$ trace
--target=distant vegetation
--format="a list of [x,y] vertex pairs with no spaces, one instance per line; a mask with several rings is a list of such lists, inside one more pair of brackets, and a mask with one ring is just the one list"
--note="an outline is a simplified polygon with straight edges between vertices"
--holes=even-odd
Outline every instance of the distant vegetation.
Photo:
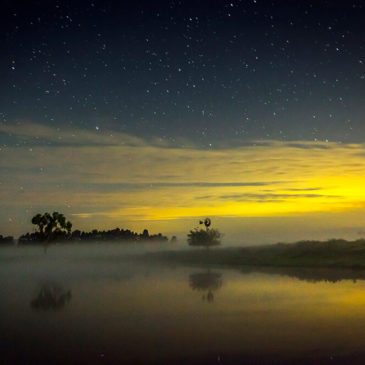
[[148,256],[152,258],[169,262],[177,262],[185,264],[197,264],[238,266],[287,267],[317,267],[365,269],[365,239],[361,239],[356,241],[348,241],[340,239],[332,239],[324,242],[316,241],[305,241],[289,244],[280,243],[262,246],[229,248],[213,250],[207,256],[203,250],[193,250],[177,252],[163,252]]
[[49,241],[63,240],[71,235],[72,223],[66,219],[64,215],[55,211],[51,214],[47,212],[43,214],[38,214],[34,216],[31,220],[32,224],[36,225],[38,230],[35,234],[35,238],[39,241]]
[[73,231],[71,236],[71,240],[76,241],[168,241],[168,238],[160,233],[152,235],[150,235],[147,229],[144,229],[143,233],[141,234],[136,233],[127,229],[127,230],[116,228],[116,229],[105,231],[99,231],[95,229],[90,232],[82,232],[78,230]]
[[190,231],[188,235],[188,244],[191,246],[203,246],[207,247],[220,245],[220,238],[221,236],[218,230],[214,229],[211,229],[207,231],[202,229],[200,229],[195,228],[195,229]]
[[[112,230],[102,231],[95,229],[89,232],[77,230],[72,231],[72,223],[66,219],[64,215],[54,211],[52,214],[48,213],[40,214],[35,215],[32,219],[32,224],[36,225],[36,232],[31,233],[27,233],[19,237],[18,242],[20,244],[40,243],[65,242],[116,241],[132,242],[141,241],[168,241],[168,238],[160,233],[152,235],[150,235],[147,229],[144,229],[143,233],[139,234],[128,229],[126,230],[118,228]],[[11,236],[4,239],[11,239],[11,243],[15,243]],[[176,242],[176,237],[174,236],[170,242]]]
[[[76,230],[71,233],[66,235],[60,236],[55,240],[59,241],[68,242],[86,242],[117,241],[133,242],[140,241],[168,241],[168,238],[160,233],[158,234],[150,235],[146,229],[145,229],[141,235],[128,229],[126,230],[118,228],[112,229],[114,230],[100,231],[95,229],[90,232],[86,232],[78,230]],[[40,243],[45,241],[40,238],[38,232],[35,233],[28,233],[19,237],[18,244],[34,243]]]
[[45,311],[52,310],[57,310],[61,309],[71,300],[72,296],[70,290],[64,290],[62,286],[57,285],[53,284],[46,284],[42,286],[42,287],[36,297],[31,301],[30,305],[32,309]]
[[[271,245],[246,247],[242,247],[211,250],[209,254],[202,250],[175,251],[161,252],[148,257],[171,262],[176,262],[189,264],[225,265],[246,267],[250,266],[273,267],[289,267],[348,268],[360,268],[365,269],[365,239],[353,241],[348,241],[341,239],[332,239],[324,242],[316,241],[302,241],[290,244],[286,243],[279,243]],[[161,234],[150,235],[147,228],[140,234],[127,229],[117,229],[100,231],[95,229],[89,232],[77,230],[72,231],[72,223],[66,219],[64,215],[57,212],[34,215],[32,222],[36,227],[36,232],[23,234],[18,240],[18,244],[32,244],[58,242],[101,242],[105,241],[126,242],[155,242],[168,241],[167,237]],[[188,244],[192,246],[199,246],[208,248],[220,244],[221,234],[218,230],[210,228],[211,222],[209,218],[199,222],[205,225],[205,229],[196,228],[188,233]],[[14,244],[15,240],[10,236],[6,237],[0,236],[0,245]],[[169,242],[177,242],[174,235]]]
[[0,236],[0,245],[5,244],[14,244],[14,238],[12,236],[8,236],[4,237],[1,235]]
[[206,229],[202,229],[196,228],[190,231],[187,238],[189,246],[203,246],[208,248],[211,246],[215,246],[220,245],[221,233],[216,229],[209,228],[211,224],[211,219],[207,218],[203,221],[198,222],[205,225]]

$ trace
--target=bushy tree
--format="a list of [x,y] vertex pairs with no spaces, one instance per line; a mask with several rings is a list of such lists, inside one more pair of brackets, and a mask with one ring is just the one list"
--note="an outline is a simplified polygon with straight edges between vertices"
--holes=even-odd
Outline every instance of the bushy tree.
[[207,247],[219,245],[221,243],[220,238],[221,240],[221,233],[216,229],[205,229],[207,230],[201,229],[196,228],[192,230],[191,230],[188,235],[188,244],[192,246],[203,246]]
[[65,238],[66,236],[71,234],[72,224],[71,222],[67,220],[63,214],[57,212],[49,213],[47,212],[43,214],[39,214],[35,215],[32,219],[32,224],[36,225],[39,231],[38,233],[40,240],[49,241]]

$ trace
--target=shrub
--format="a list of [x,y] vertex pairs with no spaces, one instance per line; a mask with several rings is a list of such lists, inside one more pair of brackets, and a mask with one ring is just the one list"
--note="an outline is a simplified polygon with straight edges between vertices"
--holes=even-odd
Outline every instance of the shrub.
[[188,235],[188,244],[192,246],[203,246],[207,247],[219,245],[221,243],[220,239],[221,237],[221,233],[216,229],[209,229],[205,230],[196,228],[195,229],[190,231]]

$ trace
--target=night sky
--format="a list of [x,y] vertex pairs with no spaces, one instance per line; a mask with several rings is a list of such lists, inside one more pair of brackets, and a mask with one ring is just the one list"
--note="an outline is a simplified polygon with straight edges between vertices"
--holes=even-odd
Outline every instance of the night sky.
[[34,213],[57,210],[63,212],[80,229],[125,227],[137,230],[148,228],[152,231],[184,236],[199,218],[209,215],[232,242],[264,242],[282,239],[319,238],[335,236],[358,237],[365,222],[365,147],[365,22],[365,1],[137,1],[132,3],[121,1],[7,1],[2,1],[0,16],[0,184],[0,233],[18,235],[31,229],[30,218]]

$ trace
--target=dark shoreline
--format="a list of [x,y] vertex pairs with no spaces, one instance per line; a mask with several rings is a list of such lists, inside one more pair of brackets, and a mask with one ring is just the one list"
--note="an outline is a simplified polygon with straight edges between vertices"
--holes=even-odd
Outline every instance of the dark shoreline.
[[145,255],[146,260],[154,260],[172,263],[195,265],[210,265],[246,269],[252,267],[281,268],[312,268],[361,270],[365,270],[365,239],[356,241],[332,240],[324,242],[316,241],[306,241],[289,244],[280,243],[271,245],[248,247],[239,247],[217,248],[211,249],[199,248],[183,251],[170,251],[151,253]]

